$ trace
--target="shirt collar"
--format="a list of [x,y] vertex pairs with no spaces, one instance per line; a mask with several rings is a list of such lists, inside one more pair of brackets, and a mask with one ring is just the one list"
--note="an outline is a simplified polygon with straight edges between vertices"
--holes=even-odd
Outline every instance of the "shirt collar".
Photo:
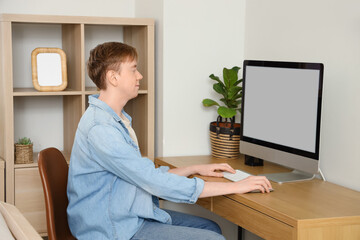
[[[120,117],[121,116],[118,116],[112,108],[104,102],[98,99],[99,95],[100,94],[95,94],[90,96],[89,97],[89,104],[93,105],[100,108],[101,109],[108,113],[118,122],[122,121]],[[131,122],[132,122],[132,118],[123,110],[122,109],[122,114]]]

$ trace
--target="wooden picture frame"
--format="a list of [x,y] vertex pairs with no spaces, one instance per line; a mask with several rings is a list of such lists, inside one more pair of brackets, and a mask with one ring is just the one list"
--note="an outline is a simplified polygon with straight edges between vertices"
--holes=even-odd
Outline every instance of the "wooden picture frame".
[[31,57],[32,69],[32,79],[34,88],[39,91],[60,91],[64,90],[67,86],[67,77],[66,56],[65,52],[59,48],[37,48],[32,51]]

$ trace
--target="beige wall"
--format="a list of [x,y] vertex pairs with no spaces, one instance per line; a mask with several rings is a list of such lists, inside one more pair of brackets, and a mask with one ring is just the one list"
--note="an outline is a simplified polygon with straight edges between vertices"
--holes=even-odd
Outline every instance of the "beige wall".
[[135,9],[135,16],[140,17],[151,18],[155,19],[155,62],[155,116],[155,156],[163,156],[163,108],[164,104],[163,93],[163,78],[164,64],[163,60],[164,38],[163,28],[164,16],[164,0],[136,0]]
[[0,13],[11,13],[34,14],[57,15],[91,16],[102,16],[125,17],[134,17],[134,8],[135,2],[132,0],[104,0],[100,1],[94,0],[60,0],[62,1],[54,0],[0,0]]
[[315,1],[309,0],[296,1],[280,0],[267,1],[263,0],[247,0],[246,5],[245,55],[246,59],[260,59],[320,62],[324,63],[324,80],[320,159],[320,167],[328,181],[336,183],[360,191],[360,176],[359,172],[360,166],[360,113],[359,109],[360,97],[360,13],[360,1],[356,0],[319,0]]
[[210,154],[209,123],[216,120],[217,115],[216,108],[209,109],[202,106],[202,99],[210,97],[219,99],[212,89],[213,81],[209,79],[209,74],[222,75],[223,67],[241,66],[243,59],[245,9],[243,0],[228,0],[224,1],[212,0],[185,0],[181,1],[173,0],[165,0],[164,5],[164,22],[163,69],[163,156],[190,155],[199,155]]
[[[156,156],[210,154],[208,124],[216,118],[216,111],[212,109],[205,109],[201,104],[201,99],[212,96],[212,83],[208,76],[212,73],[221,74],[223,67],[241,66],[243,58],[243,38],[245,11],[244,1],[233,0],[224,2],[213,0],[181,1],[171,0],[136,0],[135,17],[151,17],[156,19]],[[237,226],[226,220],[196,205],[176,204],[165,202],[163,207],[206,217],[214,220],[220,224],[227,240],[237,239]],[[251,233],[246,232],[243,239],[250,240]]]

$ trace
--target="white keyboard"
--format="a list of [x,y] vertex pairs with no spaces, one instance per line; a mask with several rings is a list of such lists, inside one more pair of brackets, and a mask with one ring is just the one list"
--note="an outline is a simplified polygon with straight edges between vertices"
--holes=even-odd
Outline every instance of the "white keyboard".
[[250,174],[240,170],[236,170],[236,173],[233,174],[228,172],[223,172],[224,178],[228,179],[229,180],[234,181],[234,182],[242,180],[250,176],[253,176]]

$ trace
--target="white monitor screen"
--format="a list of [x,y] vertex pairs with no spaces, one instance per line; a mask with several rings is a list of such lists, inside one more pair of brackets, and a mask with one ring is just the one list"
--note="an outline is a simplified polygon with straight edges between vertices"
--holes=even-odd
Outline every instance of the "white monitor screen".
[[314,69],[280,68],[276,67],[254,66],[246,66],[244,88],[246,91],[243,101],[243,136],[309,152],[316,153],[316,142],[318,111],[319,80],[320,70]]

